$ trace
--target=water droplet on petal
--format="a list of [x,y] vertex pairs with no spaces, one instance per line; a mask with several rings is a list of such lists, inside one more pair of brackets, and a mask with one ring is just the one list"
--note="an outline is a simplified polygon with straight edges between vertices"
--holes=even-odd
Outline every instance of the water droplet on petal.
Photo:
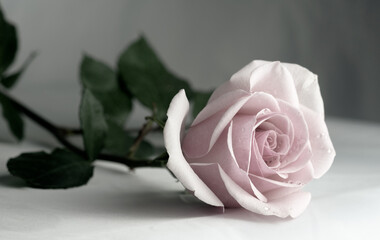
[[330,149],[328,149],[327,152],[330,153],[333,151]]
[[322,138],[327,134],[323,133],[319,133],[321,134],[317,135],[317,138]]
[[269,209],[270,208],[266,206],[265,205],[264,210],[268,211]]

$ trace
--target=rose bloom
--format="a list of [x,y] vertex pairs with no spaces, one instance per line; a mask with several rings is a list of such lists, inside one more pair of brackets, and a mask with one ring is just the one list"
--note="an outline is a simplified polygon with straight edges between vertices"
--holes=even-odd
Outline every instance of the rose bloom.
[[313,179],[321,177],[330,167],[336,155],[324,120],[324,107],[316,75],[299,65],[286,63],[261,61],[253,61],[231,77],[231,80],[225,83],[215,90],[204,109],[200,112],[188,130],[184,129],[189,106],[184,90],[182,90],[173,98],[167,113],[168,117],[164,131],[165,144],[169,157],[167,166],[183,185],[202,201],[213,206],[232,207],[241,207],[259,214],[283,217],[295,217],[302,213],[310,201],[311,197],[310,193],[302,191],[303,186]]

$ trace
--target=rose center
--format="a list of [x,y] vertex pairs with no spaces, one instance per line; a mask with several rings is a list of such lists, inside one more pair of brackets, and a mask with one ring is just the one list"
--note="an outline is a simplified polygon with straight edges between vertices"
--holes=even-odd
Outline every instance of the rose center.
[[267,147],[268,147],[273,150],[277,147],[277,133],[276,135],[275,131],[269,131],[268,138],[267,136],[266,143]]
[[261,155],[268,167],[273,168],[277,168],[281,166],[283,156],[285,156],[289,150],[290,146],[289,141],[289,137],[286,135],[278,132],[274,130],[266,130],[258,129],[256,132],[256,140],[258,144]]

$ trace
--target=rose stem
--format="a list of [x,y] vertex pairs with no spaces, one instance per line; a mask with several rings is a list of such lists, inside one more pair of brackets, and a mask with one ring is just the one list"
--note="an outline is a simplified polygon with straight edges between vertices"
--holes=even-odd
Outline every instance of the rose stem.
[[[56,126],[59,131],[61,131],[64,136],[70,136],[81,135],[83,134],[83,130],[79,128],[64,127],[60,126]],[[124,131],[131,133],[137,133],[142,130],[141,129],[135,128],[129,128],[131,129],[127,129]],[[160,126],[156,126],[158,127],[152,127],[150,131],[151,132],[158,132],[162,130],[162,127]]]
[[[65,137],[69,133],[63,128],[59,128],[49,121],[28,108],[7,94],[2,90],[0,90],[0,96],[7,99],[13,106],[13,107],[49,132],[64,146],[71,151],[81,156],[86,158],[86,152],[69,142]],[[140,159],[136,159],[121,157],[113,155],[107,154],[100,154],[96,157],[100,160],[103,160],[113,162],[120,163],[125,165],[132,169],[139,167],[165,167],[167,160],[163,159],[158,160]]]

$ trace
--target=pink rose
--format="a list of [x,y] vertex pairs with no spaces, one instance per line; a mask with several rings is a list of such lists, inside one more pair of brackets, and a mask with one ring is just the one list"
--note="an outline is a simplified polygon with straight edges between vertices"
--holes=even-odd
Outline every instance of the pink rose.
[[316,75],[299,65],[277,62],[253,61],[231,77],[231,80],[225,83],[215,90],[204,109],[198,115],[186,134],[184,130],[189,104],[183,89],[173,99],[167,113],[168,118],[164,131],[165,145],[170,156],[167,166],[187,189],[194,192],[195,196],[206,203],[216,206],[233,207],[242,207],[256,213],[281,217],[295,217],[302,213],[310,201],[310,193],[301,191],[305,184],[315,178],[321,177],[330,167],[336,155],[324,120],[324,107]]

